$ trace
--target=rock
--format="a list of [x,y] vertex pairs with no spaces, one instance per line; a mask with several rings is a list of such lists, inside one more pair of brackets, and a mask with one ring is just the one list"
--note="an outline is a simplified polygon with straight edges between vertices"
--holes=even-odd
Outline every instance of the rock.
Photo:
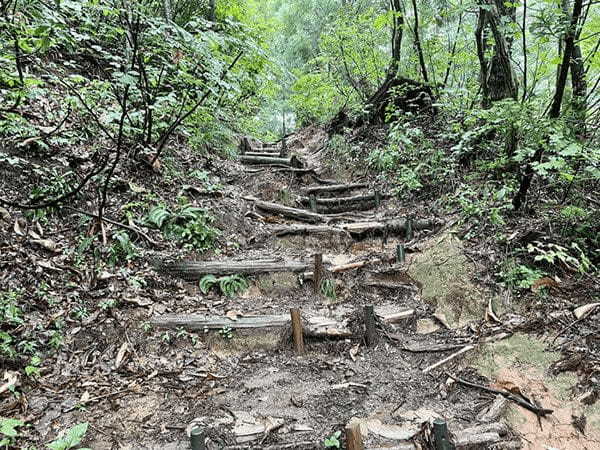
[[6,208],[0,207],[0,220],[2,221],[9,222],[11,218],[10,214]]
[[596,392],[592,391],[587,391],[589,392],[584,393],[577,398],[577,401],[583,404],[587,405],[591,405],[595,403],[597,399],[598,396]]
[[431,319],[418,319],[417,322],[416,326],[416,330],[418,334],[429,334],[437,331],[441,328],[435,323],[435,321]]

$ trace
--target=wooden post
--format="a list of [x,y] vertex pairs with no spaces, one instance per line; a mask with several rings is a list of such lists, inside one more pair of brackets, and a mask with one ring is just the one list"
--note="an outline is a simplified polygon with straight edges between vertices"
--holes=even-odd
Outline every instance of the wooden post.
[[314,287],[314,293],[319,296],[321,292],[321,285],[323,277],[323,269],[322,254],[319,253],[314,255],[313,281]]
[[300,310],[293,308],[290,311],[292,327],[294,346],[295,350],[297,354],[304,354],[305,351],[303,337],[303,329]]
[[405,261],[405,250],[404,245],[400,244],[396,246],[396,259],[397,263],[404,263]]
[[199,426],[195,426],[190,433],[190,442],[192,450],[205,450],[205,436],[203,430]]
[[368,305],[364,307],[365,338],[368,347],[374,347],[377,343],[377,339],[376,320],[373,305]]
[[448,430],[446,421],[442,419],[435,419],[433,423],[434,438],[436,450],[454,450],[455,448],[454,444],[451,443],[448,436]]
[[414,235],[413,230],[413,220],[410,218],[406,220],[406,240],[412,240]]
[[312,193],[309,197],[310,208],[312,212],[317,213],[317,205],[316,196],[313,194]]
[[364,446],[360,429],[360,425],[357,423],[353,423],[355,424],[350,424],[346,426],[345,430],[346,438],[346,450],[364,450]]
[[381,204],[381,194],[377,189],[374,194],[375,200],[376,209],[377,208],[379,208]]

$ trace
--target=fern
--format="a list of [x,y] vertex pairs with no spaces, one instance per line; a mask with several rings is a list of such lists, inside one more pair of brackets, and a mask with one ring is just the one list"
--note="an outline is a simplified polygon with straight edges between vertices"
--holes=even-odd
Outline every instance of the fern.
[[229,297],[232,297],[246,290],[249,286],[249,282],[243,277],[239,275],[224,276],[217,279],[214,275],[206,275],[200,280],[199,287],[202,293],[206,295],[213,286],[218,285],[221,293]]
[[201,279],[199,283],[199,287],[202,293],[206,295],[209,291],[214,285],[218,284],[218,279],[213,275],[206,275]]

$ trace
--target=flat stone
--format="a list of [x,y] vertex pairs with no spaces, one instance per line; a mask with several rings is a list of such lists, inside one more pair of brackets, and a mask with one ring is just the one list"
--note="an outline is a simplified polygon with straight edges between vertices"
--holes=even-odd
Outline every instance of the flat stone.
[[417,322],[416,326],[416,330],[418,334],[429,334],[437,331],[441,328],[435,323],[435,321],[431,319],[418,319]]

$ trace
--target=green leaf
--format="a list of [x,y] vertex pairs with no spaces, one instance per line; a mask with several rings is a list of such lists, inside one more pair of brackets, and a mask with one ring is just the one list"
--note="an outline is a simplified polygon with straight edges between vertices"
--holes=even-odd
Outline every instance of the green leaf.
[[16,419],[6,418],[8,419],[0,419],[0,433],[8,437],[13,438],[19,436],[16,428],[26,425],[23,421]]

